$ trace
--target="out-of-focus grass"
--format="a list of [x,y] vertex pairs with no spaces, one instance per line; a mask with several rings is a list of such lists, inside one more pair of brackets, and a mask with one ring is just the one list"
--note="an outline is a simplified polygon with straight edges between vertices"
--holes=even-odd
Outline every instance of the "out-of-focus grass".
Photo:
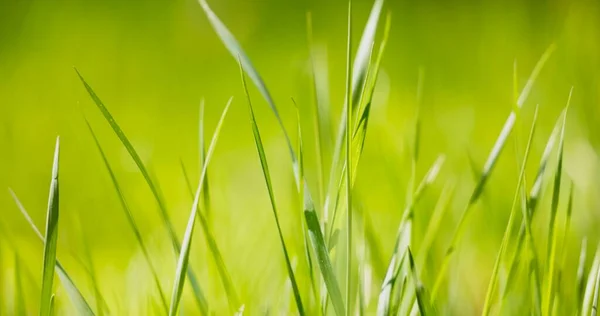
[[[60,187],[61,191],[57,257],[93,308],[97,307],[80,234],[85,232],[100,292],[112,314],[149,314],[163,311],[152,273],[121,209],[121,203],[80,112],[86,113],[117,176],[164,289],[172,289],[176,258],[154,197],[134,163],[82,87],[71,66],[77,66],[106,103],[158,184],[178,239],[183,238],[191,201],[179,160],[188,166],[191,184],[199,180],[198,117],[200,99],[206,99],[205,131],[213,130],[226,99],[236,96],[210,166],[210,226],[246,314],[296,312],[266,189],[253,138],[235,59],[226,51],[196,1],[155,1],[139,3],[118,1],[7,1],[0,2],[0,187],[15,189],[39,228],[45,222],[54,137],[61,135]],[[439,178],[415,206],[410,250],[416,259],[416,281],[430,292],[465,204],[478,178],[472,177],[469,155],[481,170],[508,113],[514,108],[513,81],[523,83],[539,58],[552,42],[557,50],[545,65],[516,123],[518,129],[528,130],[536,103],[540,105],[538,124],[524,178],[534,180],[538,161],[570,89],[574,87],[565,136],[562,184],[553,236],[557,238],[554,288],[560,299],[547,300],[546,286],[541,293],[545,311],[555,308],[557,314],[572,312],[578,296],[594,302],[595,273],[589,280],[576,277],[582,237],[589,245],[582,276],[598,270],[593,254],[598,243],[598,175],[600,69],[600,5],[592,0],[535,2],[475,3],[463,1],[388,1],[383,8],[394,16],[370,111],[368,131],[352,189],[356,215],[354,236],[361,245],[363,222],[372,222],[372,233],[383,260],[383,267],[369,258],[376,250],[365,249],[369,279],[350,279],[354,287],[368,280],[366,310],[374,313],[384,272],[394,249],[398,227],[408,198],[411,173],[423,175],[441,152],[448,157]],[[314,98],[330,109],[334,134],[344,108],[346,0],[300,2],[227,0],[208,3],[233,33],[268,86],[287,131],[296,131],[296,111],[289,97],[297,99],[303,130],[305,177],[320,216],[324,199],[318,180],[326,189],[331,161],[333,146],[322,146],[323,165],[319,168],[315,140]],[[507,222],[519,169],[512,146],[507,146],[473,209],[433,306],[441,313],[479,314]],[[41,287],[43,248],[6,189],[0,192],[0,314],[11,314],[20,309],[37,314]],[[253,104],[269,166],[282,231],[305,306],[316,306],[306,262],[298,196],[285,139],[267,102],[253,96]],[[189,260],[213,311],[233,313],[204,235],[195,233]],[[556,155],[552,155],[531,229],[544,275],[547,265],[548,232]],[[530,306],[531,283],[523,276],[512,283],[511,291],[491,300],[505,312],[519,313],[519,306]],[[446,181],[455,189],[433,240],[426,238],[434,208]],[[332,253],[340,289],[344,290],[345,238],[343,201],[338,222],[342,232]],[[357,44],[373,1],[354,0],[353,5],[353,42]],[[313,61],[320,94],[315,98],[306,27],[306,12],[310,10],[313,24]],[[60,315],[73,309],[64,286],[56,280],[54,305]],[[413,138],[417,105],[420,125],[418,164],[413,172]],[[574,182],[571,227],[565,227],[569,181]],[[516,274],[527,277],[530,248],[524,247]],[[197,313],[191,289],[185,288],[182,303],[186,312]],[[501,263],[497,293],[502,293],[510,262]],[[425,69],[421,101],[417,100],[419,69]],[[509,237],[506,259],[513,258],[515,235]],[[315,261],[316,292],[324,292]],[[324,134],[321,143],[333,145],[336,135]],[[517,80],[513,80],[513,64],[518,61]],[[250,85],[250,94],[258,96],[260,92]],[[380,24],[376,44],[384,32]],[[422,256],[422,245],[431,252]],[[362,250],[355,248],[355,262]],[[587,282],[589,290],[577,288]]]

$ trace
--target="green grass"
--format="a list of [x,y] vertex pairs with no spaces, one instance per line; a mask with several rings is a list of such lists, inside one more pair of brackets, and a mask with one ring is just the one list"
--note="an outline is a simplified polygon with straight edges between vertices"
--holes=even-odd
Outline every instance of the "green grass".
[[[6,215],[18,209],[32,230],[16,231],[24,223],[7,219],[0,227],[1,262],[0,314],[25,315],[39,311],[39,315],[280,315],[505,315],[596,315],[600,297],[600,251],[595,224],[594,201],[589,196],[598,183],[582,181],[582,173],[595,174],[596,151],[587,147],[580,125],[566,123],[588,113],[572,87],[565,106],[549,132],[545,123],[558,114],[543,104],[530,107],[531,100],[551,102],[539,86],[555,67],[550,56],[564,54],[560,45],[552,44],[540,55],[522,89],[516,60],[512,65],[512,85],[507,75],[501,88],[511,95],[500,112],[511,111],[498,135],[497,126],[479,122],[496,140],[472,134],[466,148],[446,146],[433,137],[456,136],[435,134],[434,122],[442,120],[459,129],[462,121],[450,115],[433,119],[430,91],[440,79],[437,70],[415,65],[419,72],[407,87],[391,85],[394,72],[383,61],[402,57],[386,52],[397,45],[390,13],[380,22],[387,1],[369,0],[370,12],[361,15],[362,3],[348,1],[345,33],[331,69],[319,67],[312,13],[306,14],[306,65],[302,65],[308,89],[306,95],[294,95],[288,103],[278,101],[287,91],[271,90],[260,70],[265,64],[252,62],[259,43],[249,43],[215,1],[198,0],[193,9],[205,14],[209,26],[233,59],[228,59],[232,68],[237,60],[242,79],[230,78],[246,98],[242,107],[231,97],[222,109],[209,99],[200,101],[199,118],[193,118],[195,142],[165,134],[160,125],[154,133],[167,139],[180,163],[174,174],[163,160],[151,158],[139,137],[149,137],[133,127],[117,101],[110,111],[96,92],[104,90],[101,75],[88,75],[100,88],[96,91],[76,68],[73,79],[83,86],[84,112],[93,111],[102,126],[89,113],[75,120],[74,126],[86,126],[89,136],[56,139],[50,178],[51,182],[43,232],[35,224],[42,211],[28,212],[12,188],[8,191],[16,205],[6,210]],[[75,180],[86,177],[70,164],[85,158],[90,146],[100,159],[85,160],[110,189],[96,191]],[[85,203],[106,211],[97,216],[112,220],[113,230],[82,223],[91,212],[72,201],[87,191],[97,195]],[[332,69],[344,73],[336,91],[323,84],[322,76]],[[39,209],[37,184],[31,184],[25,203]],[[470,149],[490,149],[482,168]],[[398,94],[415,95],[410,104],[394,104]],[[509,141],[514,141],[515,163],[505,157]],[[531,126],[524,146],[518,142],[522,126]],[[190,122],[178,119],[176,132],[178,137]],[[132,117],[141,120],[146,112],[137,108]],[[590,263],[588,243],[598,249]],[[209,144],[205,129],[216,124]],[[289,129],[291,109],[295,113],[294,129]],[[44,167],[44,158],[32,157],[31,161]],[[542,150],[539,165],[529,163]],[[280,80],[289,80],[290,74],[280,71]],[[210,119],[217,108],[220,113],[219,121]],[[28,239],[40,238],[41,244],[29,244]],[[336,96],[330,105],[324,93]],[[366,18],[364,27],[358,28],[358,19]],[[256,91],[261,100],[250,98]],[[107,102],[116,96],[106,93]],[[83,250],[71,245],[82,243]]]

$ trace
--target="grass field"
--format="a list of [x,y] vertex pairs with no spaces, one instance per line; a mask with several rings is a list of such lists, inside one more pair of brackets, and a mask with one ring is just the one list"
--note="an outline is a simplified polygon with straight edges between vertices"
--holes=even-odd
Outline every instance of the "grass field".
[[177,0],[142,3],[115,1],[44,2],[7,0],[0,7],[0,188],[0,315],[458,315],[596,315],[600,292],[599,199],[600,43],[600,4],[590,0],[533,2],[410,1],[360,0],[319,2]]

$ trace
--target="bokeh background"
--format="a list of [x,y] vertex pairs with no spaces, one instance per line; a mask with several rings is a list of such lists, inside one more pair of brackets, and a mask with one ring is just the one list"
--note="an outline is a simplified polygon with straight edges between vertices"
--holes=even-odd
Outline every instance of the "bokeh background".
[[[170,293],[175,262],[165,230],[161,226],[155,201],[130,157],[92,103],[73,70],[75,65],[103,100],[160,183],[179,236],[183,235],[191,201],[179,164],[182,160],[196,180],[198,173],[198,117],[201,98],[206,102],[206,130],[210,135],[229,96],[235,97],[209,170],[212,206],[211,221],[235,286],[251,315],[286,304],[280,294],[285,285],[286,275],[251,129],[236,61],[227,53],[196,1],[0,0],[0,305],[0,313],[9,315],[13,304],[14,244],[17,248],[29,278],[23,287],[31,296],[31,312],[36,310],[43,249],[6,190],[12,187],[41,228],[44,222],[55,136],[61,135],[61,214],[58,255],[88,297],[92,292],[81,259],[86,239],[106,301],[118,311],[146,315],[150,295],[156,297],[146,267],[84,121],[85,115],[96,129],[160,269],[164,291]],[[515,60],[520,89],[546,47],[555,42],[557,49],[541,73],[516,128],[522,153],[535,104],[539,104],[540,125],[533,146],[528,175],[532,180],[544,145],[573,85],[574,93],[568,120],[565,152],[566,188],[571,179],[576,186],[573,222],[568,238],[567,265],[574,275],[582,237],[587,236],[591,258],[598,240],[600,117],[600,2],[591,0],[501,1],[387,1],[383,12],[392,12],[392,29],[379,80],[364,154],[359,168],[356,190],[362,209],[370,215],[385,262],[390,255],[407,193],[419,69],[424,73],[421,150],[417,172],[419,179],[441,152],[448,157],[439,180],[417,208],[415,238],[417,247],[442,185],[447,181],[456,181],[457,188],[423,280],[431,287],[440,259],[475,182],[468,156],[481,168],[513,104],[513,75]],[[318,199],[312,116],[314,110],[305,13],[312,12],[316,62],[321,74],[322,100],[331,106],[331,126],[337,126],[344,96],[346,1],[211,0],[211,7],[236,36],[267,83],[289,130],[295,132],[296,116],[290,97],[294,97],[302,110],[308,181]],[[480,310],[495,257],[506,223],[518,174],[513,142],[509,142],[469,222],[466,234],[450,266],[450,286],[442,292],[447,312],[473,314]],[[284,139],[267,105],[252,86],[251,91],[268,155],[283,223],[293,256],[302,259],[300,213]],[[197,231],[191,260],[215,309],[227,312],[227,302],[201,232]],[[355,44],[366,21],[372,0],[354,0]],[[534,225],[541,238],[547,231],[548,191]],[[66,296],[59,291],[59,308],[70,309]],[[373,290],[376,295],[382,276],[374,273]],[[186,292],[186,307],[193,311],[194,305]],[[565,197],[562,201],[559,221],[564,220]]]

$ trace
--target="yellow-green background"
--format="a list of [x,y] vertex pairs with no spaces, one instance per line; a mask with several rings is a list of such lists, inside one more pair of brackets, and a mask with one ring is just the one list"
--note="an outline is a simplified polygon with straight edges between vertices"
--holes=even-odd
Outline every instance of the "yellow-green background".
[[[198,172],[198,123],[200,99],[205,98],[207,131],[210,135],[228,97],[235,97],[210,168],[213,228],[236,287],[251,316],[270,307],[275,314],[288,298],[282,297],[286,276],[267,194],[253,141],[237,65],[214,33],[197,2],[191,0],[115,1],[34,1],[0,0],[0,272],[1,314],[10,314],[13,294],[14,250],[6,238],[13,239],[32,279],[24,284],[31,313],[38,305],[42,247],[12,201],[7,188],[14,189],[39,226],[43,227],[55,136],[61,136],[59,256],[87,297],[93,296],[85,273],[76,258],[83,257],[83,236],[88,239],[103,294],[116,311],[146,314],[149,293],[157,298],[146,267],[83,119],[84,113],[96,129],[160,269],[163,288],[169,295],[174,276],[175,257],[159,220],[156,203],[133,162],[88,97],[73,69],[75,65],[103,100],[160,183],[179,236],[183,235],[191,201],[179,166],[182,158],[196,180]],[[573,275],[582,236],[588,236],[591,258],[598,234],[598,149],[600,145],[600,3],[591,0],[505,1],[387,1],[384,11],[392,13],[392,26],[356,187],[363,209],[370,214],[386,261],[389,256],[402,211],[410,170],[410,141],[413,133],[418,71],[424,69],[421,152],[417,175],[421,177],[440,152],[449,157],[437,184],[417,209],[416,246],[443,182],[455,178],[459,187],[434,249],[436,253],[423,281],[430,287],[443,252],[474,183],[468,160],[468,152],[481,168],[507,116],[513,101],[513,66],[516,59],[520,88],[538,59],[551,42],[558,46],[534,87],[517,127],[522,148],[536,103],[540,105],[540,122],[527,175],[532,180],[544,145],[572,85],[575,90],[568,118],[565,158],[565,174],[575,182],[574,221],[569,238],[567,262]],[[312,12],[320,69],[329,73],[332,126],[337,126],[344,90],[346,1],[211,0],[212,8],[236,36],[263,77],[281,111],[287,128],[295,139],[296,119],[290,97],[296,98],[302,111],[308,176],[313,194],[317,195],[312,116],[313,110],[306,30],[306,11]],[[511,140],[469,222],[467,233],[450,266],[448,291],[442,292],[447,311],[473,313],[480,310],[491,269],[505,226],[517,177],[517,166]],[[269,108],[253,87],[251,92],[266,147],[287,241],[298,261],[302,260],[300,214],[284,139]],[[197,231],[191,261],[215,310],[227,312],[226,300],[201,232]],[[373,2],[354,0],[355,44]],[[540,249],[544,249],[550,189],[535,221]],[[58,308],[70,309],[67,297],[59,292]],[[376,295],[381,279],[375,275],[372,288]],[[566,196],[561,201],[559,220],[563,219]],[[186,293],[186,307],[192,312],[194,307]]]

